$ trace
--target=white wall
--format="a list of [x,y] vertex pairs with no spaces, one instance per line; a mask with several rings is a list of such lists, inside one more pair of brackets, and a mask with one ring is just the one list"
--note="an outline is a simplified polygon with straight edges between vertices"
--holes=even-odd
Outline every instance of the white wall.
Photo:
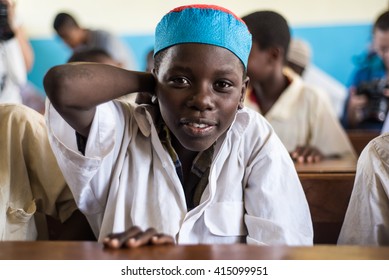
[[90,27],[103,27],[122,34],[151,34],[160,18],[171,9],[177,6],[196,3],[204,3],[220,5],[226,7],[240,16],[259,9],[271,9],[277,11],[287,18],[291,25],[321,25],[365,23],[373,22],[377,15],[389,6],[387,0],[224,0],[220,1],[214,0],[207,1],[173,0],[83,0],[16,0],[18,9],[26,26],[28,34],[32,37],[47,37],[53,35],[52,22],[57,12],[65,10],[74,14],[82,25]]

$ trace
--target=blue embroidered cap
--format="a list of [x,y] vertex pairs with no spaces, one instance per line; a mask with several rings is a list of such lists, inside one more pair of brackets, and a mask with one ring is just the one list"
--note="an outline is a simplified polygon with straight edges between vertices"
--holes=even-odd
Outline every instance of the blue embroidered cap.
[[245,23],[238,17],[230,11],[221,7],[213,5],[190,5],[188,6],[182,6],[172,10],[161,19],[156,28],[155,37],[154,56],[160,51],[174,45],[186,43],[200,43],[218,46],[229,50],[237,56],[242,62],[247,69],[247,63],[252,43],[251,35]]

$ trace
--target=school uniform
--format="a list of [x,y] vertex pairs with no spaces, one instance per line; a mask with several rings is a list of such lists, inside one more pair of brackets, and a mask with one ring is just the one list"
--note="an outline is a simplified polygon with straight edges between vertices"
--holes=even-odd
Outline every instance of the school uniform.
[[47,234],[47,228],[37,228],[35,217],[38,213],[46,214],[65,222],[77,208],[71,194],[59,169],[48,142],[46,126],[43,116],[32,109],[22,105],[12,104],[0,104],[0,129],[2,137],[0,139],[0,240],[36,240],[39,234]]
[[228,131],[215,143],[213,157],[209,172],[208,183],[201,195],[199,205],[188,211],[183,188],[172,158],[162,144],[154,123],[158,116],[152,106],[138,106],[116,100],[98,106],[91,127],[86,145],[85,156],[78,151],[75,136],[70,142],[66,135],[75,132],[69,126],[65,129],[64,122],[49,102],[46,115],[50,142],[61,169],[72,191],[79,209],[85,214],[100,241],[110,233],[123,231],[136,224],[143,229],[154,227],[159,231],[173,236],[178,244],[215,243],[237,243],[242,242],[272,245],[280,244],[295,245],[312,245],[313,239],[312,223],[307,202],[291,158],[266,120],[250,109],[239,110],[233,123]]
[[365,147],[358,160],[356,176],[353,190],[338,241],[339,245],[389,245],[389,182],[388,178],[389,170],[389,134],[384,134],[374,139]]
[[[284,90],[272,107],[266,114],[265,117],[272,126],[286,148],[290,152],[294,151],[297,146],[313,146],[319,148],[324,156],[328,156],[335,155],[356,157],[355,152],[346,134],[337,118],[325,93],[307,85],[303,81],[298,75],[286,67],[283,72],[290,82],[289,86]],[[245,100],[245,105],[261,113],[258,103],[252,90],[249,90]]]

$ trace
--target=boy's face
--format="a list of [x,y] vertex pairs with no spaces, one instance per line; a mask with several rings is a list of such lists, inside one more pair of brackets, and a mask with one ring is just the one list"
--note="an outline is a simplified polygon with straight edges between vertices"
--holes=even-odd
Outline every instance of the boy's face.
[[159,102],[161,114],[166,124],[180,144],[186,149],[192,151],[203,151],[210,147],[229,127],[233,121],[238,107],[242,106],[245,92],[248,84],[248,77],[243,81],[243,65],[237,57],[228,50],[220,47],[202,44],[181,44],[168,48],[155,74],[158,83],[157,88],[157,95]]
[[373,43],[374,49],[384,62],[386,68],[389,69],[389,31],[387,31],[376,29],[374,33],[374,38]]
[[83,43],[83,33],[81,29],[76,27],[64,25],[65,26],[61,27],[58,31],[58,34],[62,39],[70,48],[75,49],[75,48]]

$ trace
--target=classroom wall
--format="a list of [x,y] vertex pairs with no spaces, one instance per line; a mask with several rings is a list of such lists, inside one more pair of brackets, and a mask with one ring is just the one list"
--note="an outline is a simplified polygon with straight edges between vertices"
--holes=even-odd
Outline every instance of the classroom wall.
[[291,27],[292,35],[308,40],[312,46],[313,52],[313,62],[346,85],[353,68],[353,58],[365,49],[370,39],[371,25],[379,13],[388,8],[389,4],[387,0],[256,0],[193,1],[173,0],[168,1],[152,0],[133,1],[125,0],[17,0],[18,12],[23,20],[35,52],[36,58],[34,68],[29,74],[29,78],[43,93],[42,79],[47,70],[53,65],[64,63],[70,54],[70,51],[55,34],[52,28],[52,23],[57,11],[67,11],[73,14],[79,21],[81,25],[93,28],[104,28],[117,33],[132,50],[137,60],[137,69],[144,69],[144,63],[146,52],[153,46],[153,30],[159,19],[167,12],[176,6],[195,3],[207,3],[221,5],[230,9],[241,16],[259,9],[270,9],[281,13],[288,21]]

